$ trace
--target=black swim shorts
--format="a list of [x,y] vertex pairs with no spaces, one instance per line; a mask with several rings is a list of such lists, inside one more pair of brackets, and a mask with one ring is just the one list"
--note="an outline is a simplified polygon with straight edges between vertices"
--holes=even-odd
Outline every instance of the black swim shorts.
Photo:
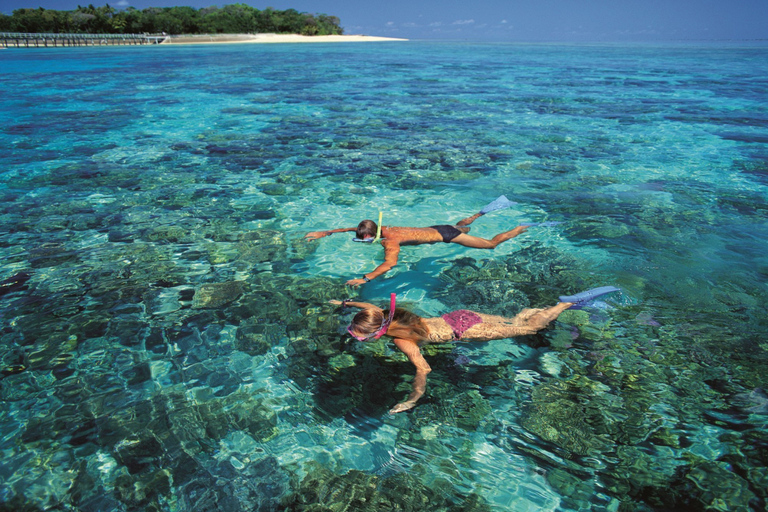
[[443,238],[443,242],[449,243],[457,236],[462,233],[461,231],[454,226],[448,225],[435,225],[430,227],[438,231]]

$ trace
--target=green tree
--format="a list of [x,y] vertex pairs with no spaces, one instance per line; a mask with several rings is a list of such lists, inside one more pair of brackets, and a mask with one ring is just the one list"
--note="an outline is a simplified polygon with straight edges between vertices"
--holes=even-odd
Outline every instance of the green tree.
[[276,15],[274,8],[269,7],[259,12],[256,16],[256,23],[255,32],[260,33],[274,33],[278,31],[275,22]]
[[318,28],[318,35],[343,35],[343,30],[340,25],[340,19],[335,16],[330,16],[323,14],[317,16]]
[[98,8],[91,4],[85,7],[78,5],[74,11],[59,11],[42,9],[16,9],[11,16],[0,15],[0,30],[24,32],[75,32],[98,33],[121,33],[164,32],[173,34],[190,33],[296,33],[308,35],[319,35],[342,34],[339,18],[323,14],[317,15],[302,13],[292,9],[282,11],[269,8],[260,11],[246,4],[238,3],[220,7],[212,6],[198,10],[183,6],[161,8],[150,7],[140,11],[130,6],[121,12],[107,4]]
[[317,35],[319,30],[318,26],[317,21],[312,15],[305,15],[305,17],[301,34],[309,36]]
[[190,34],[199,33],[198,18],[198,11],[191,7],[181,6],[183,7],[173,7],[168,10],[169,14],[177,20],[179,24],[179,32],[176,33]]
[[0,31],[5,31],[7,32],[14,31],[13,18],[12,16],[5,15],[0,12]]
[[144,32],[144,17],[143,12],[133,7],[128,7],[127,9],[116,14],[116,18],[121,19],[124,25],[124,33],[140,33]]
[[77,10],[73,12],[70,18],[71,22],[71,31],[79,33],[80,32],[91,32],[91,27],[96,17],[92,14]]

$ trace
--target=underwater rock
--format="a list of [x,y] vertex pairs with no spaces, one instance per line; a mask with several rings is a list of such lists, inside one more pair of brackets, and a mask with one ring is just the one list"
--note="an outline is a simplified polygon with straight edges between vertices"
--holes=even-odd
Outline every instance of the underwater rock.
[[288,477],[272,456],[244,465],[234,457],[229,460],[210,461],[193,474],[185,478],[178,487],[178,494],[183,505],[182,510],[190,510],[210,512],[218,511],[245,512],[271,512],[282,510],[279,506],[279,498],[285,493],[288,486]]
[[103,225],[105,215],[97,215],[90,213],[77,213],[69,216],[66,221],[66,227],[74,231],[85,231],[97,229]]
[[183,306],[182,299],[187,291],[194,291],[185,287],[166,287],[168,288],[152,289],[147,291],[142,298],[148,312],[153,315],[166,315],[180,310]]
[[77,261],[79,257],[77,251],[68,250],[63,244],[52,242],[48,242],[32,247],[28,249],[30,266],[33,268],[53,267]]
[[143,238],[148,241],[153,242],[175,243],[183,240],[190,234],[188,230],[182,227],[174,225],[161,225],[149,229],[143,234]]
[[528,305],[528,298],[507,279],[508,272],[506,267],[503,263],[493,262],[486,262],[479,264],[470,258],[461,258],[441,273],[440,278],[450,284],[435,292],[435,297],[446,305],[447,309],[469,309],[491,314],[508,314],[513,311],[512,316]]
[[270,196],[283,196],[289,194],[288,188],[285,184],[281,183],[265,183],[260,185],[262,192]]
[[[400,380],[396,370],[379,359],[369,355],[349,354],[347,358],[340,355],[338,349],[329,344],[327,349],[321,347],[313,353],[303,354],[302,361],[291,361],[289,366],[290,376],[300,382],[306,382],[315,388],[314,400],[318,408],[332,417],[343,417],[355,410],[370,411],[370,414],[383,414],[396,403],[398,395],[395,390],[395,386]],[[340,364],[333,369],[328,365],[331,360]],[[318,368],[323,369],[318,377]]]
[[570,510],[590,509],[590,504],[595,492],[594,488],[582,478],[563,469],[554,467],[546,471],[546,476],[547,482],[564,498],[561,507]]
[[581,219],[579,223],[571,228],[571,232],[573,236],[589,239],[610,239],[617,238],[628,235],[631,232],[630,227],[611,218],[606,216],[593,216]]
[[202,238],[211,240],[214,242],[235,242],[239,240],[241,235],[242,229],[238,222],[234,218],[227,217],[225,218],[214,218],[208,219],[207,223],[200,228],[200,234]]
[[134,476],[125,474],[118,476],[115,480],[115,491],[119,500],[131,509],[141,508],[143,510],[163,510],[160,500],[169,494],[171,489],[172,479],[171,472],[166,469],[160,469],[153,472]]
[[456,397],[451,403],[455,417],[456,426],[467,431],[473,431],[478,430],[480,426],[492,418],[492,408],[487,400],[476,390],[472,389]]
[[337,148],[352,150],[361,149],[371,144],[370,140],[353,139],[355,140],[340,141],[335,144]]
[[114,228],[109,231],[108,236],[109,242],[116,243],[134,243],[135,233],[118,228]]
[[271,209],[265,209],[259,210],[253,209],[249,214],[250,218],[254,219],[263,220],[274,219],[277,215],[275,210]]
[[662,325],[658,321],[654,319],[652,313],[648,312],[640,312],[635,318],[636,322],[641,325],[645,325],[653,327],[658,327]]
[[676,510],[689,510],[680,503],[676,503],[678,490],[669,483],[674,481],[680,462],[672,451],[649,447],[617,445],[615,455],[616,464],[610,470],[605,472],[604,476],[606,487],[613,496],[630,496],[635,499],[641,498],[645,503],[661,509]]
[[349,354],[341,354],[332,357],[329,359],[328,364],[330,370],[335,372],[346,368],[350,368],[355,366],[355,360],[353,356]]
[[127,438],[122,441],[115,446],[114,454],[117,461],[128,469],[129,473],[134,474],[138,473],[152,465],[162,451],[162,445],[154,436],[145,434],[140,437],[138,435]]
[[234,243],[217,242],[215,243],[209,243],[203,244],[207,254],[207,261],[212,265],[219,265],[229,263],[238,259],[239,253]]
[[192,307],[196,309],[211,308],[218,308],[236,300],[241,296],[244,290],[245,283],[242,281],[229,281],[231,282],[205,284],[199,287],[195,292]]
[[56,333],[40,339],[34,346],[30,347],[26,360],[29,369],[49,369],[62,364],[62,358],[71,359],[72,355],[67,353],[76,351],[77,340],[74,338],[63,333]]
[[303,260],[306,259],[317,251],[320,245],[317,243],[309,241],[302,237],[300,238],[295,238],[290,241],[290,245],[295,259]]
[[372,511],[381,505],[377,491],[379,478],[353,469],[344,475],[338,476],[316,463],[311,462],[308,474],[301,482],[297,492],[283,501],[283,509],[299,512],[354,512]]
[[285,329],[282,325],[273,324],[259,323],[255,325],[240,325],[236,333],[235,344],[236,349],[244,352],[252,356],[262,355],[267,352],[280,341],[281,337],[285,336]]
[[759,463],[747,469],[747,476],[748,480],[752,485],[751,489],[755,491],[760,498],[765,501],[768,497],[768,467],[763,466],[761,467]]
[[31,279],[31,274],[27,272],[23,271],[17,273],[10,277],[0,281],[0,297],[2,297],[9,293],[19,291],[24,291],[29,287],[25,284]]
[[692,467],[681,468],[681,476],[679,480],[673,481],[671,487],[676,490],[680,500],[690,501],[692,506],[706,510],[726,512],[737,510],[751,510],[753,501],[757,497],[749,488],[749,483],[730,469],[728,464],[703,460],[694,463]]
[[109,323],[106,334],[110,337],[119,340],[120,344],[128,347],[140,345],[149,330],[149,325],[138,317],[133,315],[121,315],[113,318]]
[[[513,317],[525,307],[542,307],[554,304],[557,300],[557,293],[552,290],[563,290],[584,289],[581,277],[584,273],[580,264],[570,255],[533,242],[519,251],[514,255],[502,260],[495,258],[479,261],[469,258],[460,258],[453,261],[440,275],[440,279],[448,284],[433,294],[450,309],[466,308],[486,313]],[[547,282],[547,287],[537,286],[533,283]]]
[[[384,478],[355,470],[351,470],[340,476],[312,460],[307,466],[307,474],[296,487],[295,493],[286,497],[282,501],[283,510],[298,512],[362,512],[436,510],[444,510],[448,512],[490,512],[491,508],[476,494],[465,495],[446,482],[439,480],[428,486],[423,483],[421,478],[409,473],[403,472]],[[422,473],[427,468],[417,468],[416,473]]]
[[[248,433],[258,442],[265,442],[277,435],[277,417],[275,412],[261,400],[247,393],[235,392],[225,397],[211,401],[195,405],[194,409],[199,416],[191,426],[197,426],[208,436],[217,440],[223,439],[230,431],[242,430]],[[175,419],[175,428],[187,429],[180,417]],[[205,437],[201,437],[198,441],[203,441]]]
[[251,232],[243,233],[239,238],[240,242],[237,245],[237,249],[238,255],[236,264],[237,268],[244,268],[251,265],[267,262],[277,262],[285,260],[287,249],[287,245],[284,234],[278,231],[272,230],[260,230]]
[[345,194],[337,194],[329,196],[327,200],[329,204],[340,206],[354,206],[361,202],[359,198],[351,195]]
[[580,455],[595,455],[608,450],[612,443],[607,437],[596,431],[596,426],[610,423],[596,401],[592,407],[584,407],[584,398],[577,398],[592,395],[591,387],[597,391],[599,384],[582,377],[576,377],[565,381],[553,380],[535,387],[532,392],[531,403],[523,407],[520,422],[524,429],[560,447],[568,453]]

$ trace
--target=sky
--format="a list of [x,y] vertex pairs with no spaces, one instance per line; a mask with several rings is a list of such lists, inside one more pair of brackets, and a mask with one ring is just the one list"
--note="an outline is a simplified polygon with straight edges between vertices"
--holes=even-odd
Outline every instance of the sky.
[[[182,5],[197,8],[238,3],[245,3],[259,9],[269,7],[282,10],[292,8],[302,12],[339,16],[346,34],[359,34],[417,39],[440,39],[481,41],[586,42],[741,40],[768,39],[768,0],[282,0],[246,1],[226,0],[216,3],[211,0],[113,0],[110,5],[119,9],[131,6],[138,9]],[[14,9],[42,7],[46,9],[74,10],[79,4],[101,6],[107,2],[90,0],[0,0],[0,13],[11,14]]]

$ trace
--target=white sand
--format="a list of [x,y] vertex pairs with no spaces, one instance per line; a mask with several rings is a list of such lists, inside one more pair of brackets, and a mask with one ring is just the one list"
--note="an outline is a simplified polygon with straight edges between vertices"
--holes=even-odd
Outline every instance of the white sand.
[[313,43],[391,41],[408,41],[405,39],[358,35],[338,35],[316,36],[307,36],[296,34],[270,34],[231,34],[209,35],[190,35],[170,36],[165,39],[162,44],[194,44],[227,43]]

